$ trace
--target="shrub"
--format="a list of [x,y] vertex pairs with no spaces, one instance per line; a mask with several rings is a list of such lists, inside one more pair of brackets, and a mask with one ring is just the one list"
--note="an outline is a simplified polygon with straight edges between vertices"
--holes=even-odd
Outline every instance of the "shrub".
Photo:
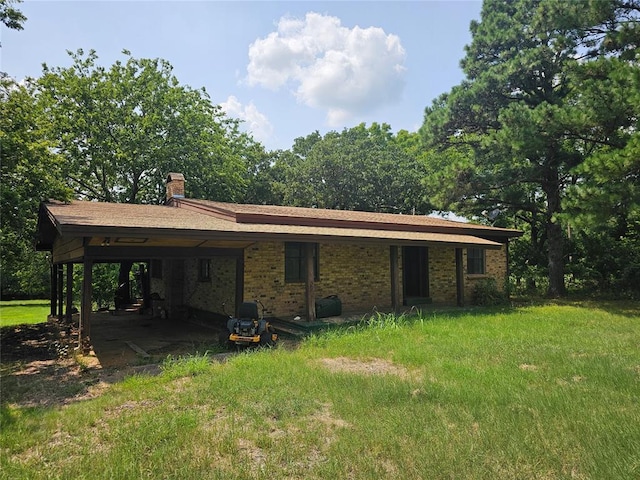
[[480,306],[493,306],[508,304],[508,297],[506,293],[498,289],[495,279],[491,278],[487,278],[478,281],[475,286],[472,297],[472,304]]

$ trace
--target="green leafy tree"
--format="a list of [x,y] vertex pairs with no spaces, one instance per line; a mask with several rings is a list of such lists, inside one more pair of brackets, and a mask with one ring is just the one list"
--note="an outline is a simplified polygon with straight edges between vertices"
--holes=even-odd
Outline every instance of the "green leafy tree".
[[[604,127],[592,112],[595,105],[588,102],[582,89],[584,70],[603,55],[603,46],[609,38],[619,38],[618,32],[632,29],[637,2],[566,2],[555,0],[524,0],[512,2],[485,0],[480,21],[471,23],[472,40],[461,63],[467,80],[438,99],[426,110],[422,133],[428,147],[446,150],[446,159],[455,162],[454,166],[445,167],[442,180],[455,197],[450,199],[465,210],[480,216],[483,211],[507,212],[511,218],[517,216],[542,233],[529,235],[532,242],[543,241],[546,252],[550,296],[565,294],[565,227],[562,216],[567,189],[579,181],[578,168],[600,145],[611,142],[611,134],[630,127],[627,106],[621,103],[610,125]],[[628,55],[627,44],[617,47]],[[611,148],[621,148],[614,140]]]
[[31,291],[27,279],[40,288],[48,283],[47,263],[44,257],[34,256],[32,243],[39,202],[48,198],[68,199],[72,197],[103,201],[139,203],[161,203],[164,199],[166,173],[173,171],[183,172],[188,179],[187,194],[193,197],[229,201],[244,201],[258,164],[264,161],[264,148],[248,135],[240,132],[238,121],[226,117],[219,107],[212,104],[206,92],[181,85],[172,74],[172,67],[163,60],[135,59],[125,50],[126,60],[105,68],[99,65],[95,51],[70,53],[73,64],[67,68],[44,68],[43,77],[18,85],[9,78],[2,77],[0,132],[2,163],[2,232],[3,292]]
[[187,188],[192,196],[221,200],[237,200],[244,194],[246,183],[244,151],[251,142],[237,130],[237,121],[227,118],[219,107],[212,104],[206,92],[181,85],[173,75],[171,64],[161,59],[135,59],[125,50],[126,62],[118,61],[108,69],[98,65],[98,58],[94,50],[86,54],[81,50],[70,54],[74,64],[67,68],[45,68],[39,83],[38,97],[50,128],[48,134],[65,160],[65,174],[76,195],[81,198],[128,203],[160,203],[164,197],[164,178],[169,171],[183,172],[189,179]]
[[23,24],[27,19],[22,12],[13,6],[14,5],[22,2],[22,0],[0,0],[0,21],[8,28],[16,30],[23,30]]
[[49,271],[47,259],[43,254],[35,254],[34,243],[37,214],[40,202],[49,198],[64,200],[70,198],[70,191],[64,186],[61,157],[53,152],[51,143],[45,139],[41,119],[41,112],[33,94],[33,84],[29,81],[19,84],[7,76],[0,78],[0,214],[2,221],[0,232],[0,246],[2,266],[2,296],[21,295],[36,296],[46,294],[49,281]]
[[282,183],[276,189],[286,204],[299,206],[399,213],[425,213],[431,210],[426,203],[420,180],[424,173],[419,162],[404,149],[386,124],[374,124],[367,128],[364,124],[339,132],[329,132],[323,137],[316,132],[305,138],[297,139],[291,153],[281,156],[274,164]]

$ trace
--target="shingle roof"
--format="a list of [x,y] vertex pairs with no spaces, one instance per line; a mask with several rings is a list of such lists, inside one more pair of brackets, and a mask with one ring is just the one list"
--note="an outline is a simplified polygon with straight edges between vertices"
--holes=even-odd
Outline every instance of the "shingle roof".
[[269,224],[319,226],[352,227],[378,230],[447,232],[452,231],[467,233],[473,232],[506,237],[519,236],[521,232],[511,229],[499,228],[483,225],[448,220],[420,215],[409,215],[356,211],[337,210],[268,205],[237,204],[191,199],[174,200],[177,205],[197,211],[204,211],[224,217],[239,223]]
[[[462,245],[479,245],[497,248],[500,244],[491,240],[518,235],[517,231],[462,223],[422,216],[416,216],[259,205],[245,205],[197,200],[181,199],[171,206],[103,203],[97,202],[75,201],[68,203],[52,202],[44,204],[40,215],[46,215],[58,234],[65,236],[87,236],[112,235],[180,237],[187,236],[204,238],[258,240],[288,239],[316,241],[385,241],[397,243],[410,242],[432,242]],[[478,233],[491,239],[477,237]],[[41,239],[41,243],[48,244],[46,240]]]

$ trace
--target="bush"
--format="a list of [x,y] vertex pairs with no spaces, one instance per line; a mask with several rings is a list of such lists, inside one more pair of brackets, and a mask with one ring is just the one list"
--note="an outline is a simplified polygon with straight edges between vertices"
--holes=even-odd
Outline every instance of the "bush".
[[487,278],[478,281],[475,286],[473,291],[472,300],[473,305],[484,306],[493,306],[508,304],[508,297],[506,293],[498,289],[495,279],[491,278]]

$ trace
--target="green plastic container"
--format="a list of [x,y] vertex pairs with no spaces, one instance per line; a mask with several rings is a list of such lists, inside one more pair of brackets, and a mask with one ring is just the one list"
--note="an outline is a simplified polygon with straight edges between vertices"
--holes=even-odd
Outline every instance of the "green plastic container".
[[316,316],[318,318],[323,318],[327,317],[338,316],[342,314],[342,304],[340,300],[337,295],[332,295],[315,301]]

